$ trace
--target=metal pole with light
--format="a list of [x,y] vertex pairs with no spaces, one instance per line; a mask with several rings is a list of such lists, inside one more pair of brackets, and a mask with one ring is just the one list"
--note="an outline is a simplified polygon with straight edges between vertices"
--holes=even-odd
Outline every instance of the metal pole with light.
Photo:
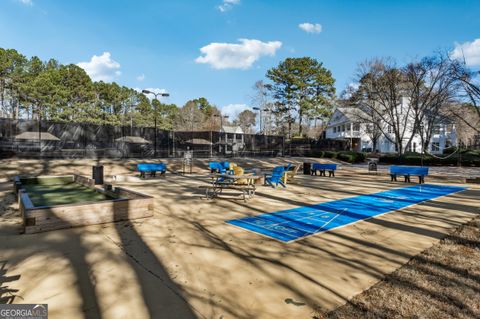
[[[219,117],[221,121],[221,126],[219,136],[221,142],[221,132],[223,128],[223,119],[224,117],[226,119],[230,117],[227,115],[223,115],[223,116],[220,114],[215,114],[213,116],[215,117]],[[225,149],[226,151],[227,143],[227,133],[223,133],[225,134]]]
[[39,103],[38,108],[38,121],[39,145],[39,149],[40,155],[42,152],[42,147],[41,130],[41,107]]
[[[154,118],[154,131],[155,135],[154,142],[154,157],[158,156],[157,155],[157,108],[155,103],[154,108],[154,113],[155,111]],[[159,103],[160,102],[157,96],[166,97],[170,96],[169,93],[163,92],[156,93],[148,90],[146,89],[142,90],[143,95],[144,94],[153,94],[155,97],[155,101],[156,99]]]
[[423,134],[424,128],[424,124],[422,123],[420,123],[420,127],[421,141],[421,165],[423,168],[424,154],[424,138]]

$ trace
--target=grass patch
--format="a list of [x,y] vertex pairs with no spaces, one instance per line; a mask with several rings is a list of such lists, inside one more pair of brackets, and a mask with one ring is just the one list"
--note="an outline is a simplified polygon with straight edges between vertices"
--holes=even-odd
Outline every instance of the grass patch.
[[58,184],[54,185],[36,184],[31,184],[23,185],[30,198],[34,206],[50,206],[57,205],[78,203],[94,201],[99,201],[111,199],[111,198],[104,194],[97,192],[94,190],[76,183],[71,183],[67,184]]
[[406,264],[369,289],[356,296],[346,304],[329,313],[315,316],[314,318],[480,318],[480,304],[479,300],[480,288],[480,216],[461,227],[429,249],[414,257]]

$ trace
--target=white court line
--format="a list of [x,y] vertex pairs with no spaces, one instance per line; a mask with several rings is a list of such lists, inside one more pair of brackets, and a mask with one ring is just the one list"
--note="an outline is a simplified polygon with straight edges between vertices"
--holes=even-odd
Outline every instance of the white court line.
[[[281,234],[286,234],[280,230],[271,229],[264,226],[274,227],[281,226],[281,225],[293,222],[299,222],[303,220],[321,216],[327,214],[331,214],[335,215],[334,217],[312,232],[312,231],[300,228],[290,227],[291,229],[303,232],[307,232],[307,234],[302,237],[317,233],[321,229],[331,222],[331,221],[337,217],[345,211],[349,209],[345,208],[339,213],[328,212],[320,210],[317,210],[322,213],[301,218],[295,219],[291,219],[286,221],[274,223],[274,222],[267,225],[260,225],[247,221],[241,221],[244,223],[271,231],[272,230],[277,232]],[[259,217],[253,217],[256,219],[264,220],[268,221],[270,220]]]

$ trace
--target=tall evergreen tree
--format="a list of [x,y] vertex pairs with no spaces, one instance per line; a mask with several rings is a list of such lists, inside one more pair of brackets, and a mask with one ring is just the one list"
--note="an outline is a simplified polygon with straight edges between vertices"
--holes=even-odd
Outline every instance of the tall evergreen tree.
[[291,136],[291,126],[296,118],[299,125],[298,134],[302,136],[302,123],[305,118],[316,116],[321,116],[325,117],[330,114],[335,96],[335,89],[334,85],[335,81],[330,71],[324,67],[322,63],[310,57],[304,57],[300,58],[288,58],[283,61],[276,67],[267,71],[267,78],[273,82],[269,87],[272,91],[277,113],[283,115],[284,121],[288,122],[289,132]]

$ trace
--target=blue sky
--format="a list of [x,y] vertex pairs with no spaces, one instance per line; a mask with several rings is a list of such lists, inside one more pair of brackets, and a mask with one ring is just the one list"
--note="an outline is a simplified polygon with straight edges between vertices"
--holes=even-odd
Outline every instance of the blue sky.
[[287,57],[311,56],[323,62],[328,69],[332,70],[338,92],[352,82],[357,64],[365,59],[381,56],[394,57],[401,63],[430,54],[437,50],[452,50],[456,47],[468,57],[471,66],[480,66],[480,1],[469,0],[444,1],[440,0],[422,1],[358,1],[214,0],[155,1],[137,0],[94,1],[26,0],[0,0],[0,47],[17,49],[28,56],[36,55],[44,59],[55,58],[64,63],[81,63],[96,79],[113,80],[123,85],[138,88],[155,88],[167,90],[172,96],[164,101],[182,105],[189,99],[203,96],[230,114],[251,104],[252,87],[256,80],[265,79],[265,72]]

